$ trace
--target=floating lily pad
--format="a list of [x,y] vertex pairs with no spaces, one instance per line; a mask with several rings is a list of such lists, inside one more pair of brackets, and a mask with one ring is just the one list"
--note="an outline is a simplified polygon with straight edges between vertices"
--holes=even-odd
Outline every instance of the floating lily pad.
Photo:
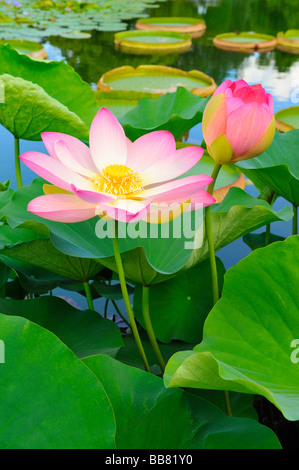
[[282,132],[287,132],[291,130],[298,129],[299,129],[299,106],[293,106],[281,110],[277,112],[275,116],[276,126],[277,129]]
[[206,24],[204,20],[196,18],[178,17],[155,17],[149,18],[139,19],[136,24],[136,29],[141,30],[161,30],[178,32],[188,34],[193,38],[197,38],[202,36],[206,29]]
[[149,97],[152,99],[159,97],[157,96],[159,95],[140,92],[122,91],[112,91],[108,93],[103,91],[95,91],[95,97],[99,108],[103,107],[107,108],[119,119],[136,106],[141,98],[145,97]]
[[91,36],[91,34],[89,33],[77,31],[69,31],[65,32],[61,32],[59,35],[62,37],[72,39],[89,39]]
[[217,35],[213,40],[215,46],[221,49],[240,52],[250,52],[254,51],[265,52],[274,49],[277,43],[276,37],[270,35],[250,32],[242,32],[240,33],[226,33]]
[[189,91],[196,95],[204,97],[211,95],[216,90],[217,86],[215,82],[212,78],[200,71],[194,70],[188,72],[175,68],[159,65],[141,65],[136,68],[129,66],[125,66],[113,69],[105,73],[98,82],[98,88],[103,91],[124,90],[134,92],[141,92],[153,94],[160,96],[168,92],[175,92],[179,86],[186,88]]
[[123,52],[134,54],[166,54],[187,52],[191,47],[192,43],[190,35],[169,31],[127,31],[116,33],[114,38],[115,47]]
[[17,39],[8,40],[0,39],[0,44],[8,44],[14,49],[23,54],[26,54],[34,58],[42,59],[46,59],[47,57],[47,53],[42,44],[25,40],[15,40]]
[[277,35],[277,48],[283,51],[292,53],[297,54],[299,54],[299,29],[296,30],[294,29],[283,32],[279,32]]

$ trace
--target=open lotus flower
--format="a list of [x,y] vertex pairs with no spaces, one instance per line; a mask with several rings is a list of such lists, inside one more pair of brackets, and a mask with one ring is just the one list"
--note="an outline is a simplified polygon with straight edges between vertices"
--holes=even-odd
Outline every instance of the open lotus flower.
[[272,142],[275,132],[275,119],[273,113],[273,97],[265,91],[260,84],[250,86],[243,80],[232,81],[226,79],[217,89],[212,96],[204,111],[202,125],[203,136],[209,153],[216,163],[221,164],[230,164],[237,161],[249,159],[259,155],[265,151]]
[[23,153],[20,158],[27,166],[54,186],[44,185],[45,194],[29,202],[28,211],[47,219],[66,223],[83,221],[98,215],[107,215],[122,222],[136,222],[142,219],[152,222],[149,213],[153,213],[153,221],[162,221],[158,216],[159,204],[163,206],[163,214],[171,211],[175,216],[181,213],[180,207],[187,201],[190,207],[196,203],[205,206],[215,203],[215,199],[204,189],[213,179],[205,174],[176,179],[193,167],[201,157],[204,151],[199,147],[188,147],[177,151],[173,135],[167,131],[154,131],[139,138],[133,143],[127,138],[121,125],[109,110],[102,108],[96,115],[90,128],[90,147],[73,137],[60,133],[46,132],[41,135],[50,156],[35,151]]

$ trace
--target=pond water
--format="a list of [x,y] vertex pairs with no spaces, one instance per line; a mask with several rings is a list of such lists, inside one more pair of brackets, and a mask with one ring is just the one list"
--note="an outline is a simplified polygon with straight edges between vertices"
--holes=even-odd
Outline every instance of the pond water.
[[[201,38],[193,39],[191,51],[181,54],[172,54],[160,56],[148,56],[124,54],[114,49],[114,32],[91,32],[91,39],[69,39],[53,36],[45,39],[44,43],[49,59],[64,60],[69,64],[95,89],[98,81],[102,74],[113,68],[125,65],[137,66],[143,64],[164,64],[168,66],[180,68],[187,71],[197,69],[214,78],[218,85],[226,79],[244,79],[250,84],[261,83],[264,88],[273,95],[275,111],[297,104],[299,100],[299,56],[277,50],[263,53],[256,52],[249,54],[221,50],[214,47],[212,40],[218,33],[250,31],[275,35],[280,31],[284,31],[298,27],[299,21],[298,4],[297,0],[204,0],[200,1],[180,0],[168,0],[161,3],[157,2],[158,8],[149,8],[145,11],[151,16],[200,17],[206,21],[207,30]],[[16,188],[14,170],[13,137],[0,125],[1,182],[10,179],[12,188]],[[251,251],[240,239],[218,253],[227,268],[233,265]],[[275,222],[272,226],[272,231],[278,235],[287,236],[291,235],[291,223]],[[43,143],[21,141],[21,152],[32,150],[44,151]],[[189,142],[198,144],[202,142],[201,124],[190,130]],[[28,184],[35,176],[28,168],[22,165],[23,183]],[[278,209],[288,204],[279,197],[273,206]],[[253,195],[258,194],[253,186],[248,185],[246,190]],[[129,22],[129,29],[135,29],[136,19]]]

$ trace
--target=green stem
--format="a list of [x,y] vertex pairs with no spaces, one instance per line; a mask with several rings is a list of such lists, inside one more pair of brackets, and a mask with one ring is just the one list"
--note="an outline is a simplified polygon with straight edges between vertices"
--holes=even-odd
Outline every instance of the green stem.
[[20,157],[19,159],[20,151],[20,146],[19,139],[16,137],[14,137],[14,141],[15,157],[15,171],[17,183],[17,187],[20,188],[22,187],[22,180],[20,162]]
[[135,320],[128,293],[126,283],[124,271],[121,257],[119,248],[118,229],[118,222],[116,219],[115,224],[115,235],[113,239],[113,246],[115,259],[119,277],[122,293],[128,315],[132,331],[141,357],[143,361],[145,370],[148,372],[150,371],[149,366],[143,347]]
[[293,205],[293,209],[294,213],[292,224],[292,235],[297,235],[298,233],[298,206]]
[[150,318],[149,301],[149,286],[143,286],[142,295],[142,307],[143,317],[145,324],[146,329],[148,336],[150,342],[156,357],[163,374],[165,369],[165,363],[157,342]]
[[270,231],[271,227],[271,224],[267,224],[266,226],[265,239],[265,246],[269,245],[270,241],[270,237],[271,233]]
[[130,322],[127,320],[118,307],[116,303],[113,299],[111,299],[111,303],[112,303],[118,315],[128,326],[129,327],[131,327]]
[[224,391],[225,401],[226,411],[228,416],[232,417],[232,413],[231,406],[230,402],[229,393],[228,391]]
[[87,300],[89,310],[95,310],[94,308],[93,301],[91,293],[90,286],[88,281],[84,282],[83,283]]
[[[216,261],[214,245],[213,234],[212,229],[212,225],[211,206],[208,206],[205,211],[205,219],[206,235],[208,243],[209,250],[209,254],[211,270],[212,278],[213,300],[213,305],[215,305],[219,299],[219,292],[218,277]],[[222,165],[216,164],[213,171],[212,176],[213,180],[208,187],[208,191],[212,196],[217,177]],[[228,416],[232,416],[230,401],[228,391],[224,391],[225,402],[226,410]]]
[[[216,261],[215,254],[213,236],[212,227],[211,206],[208,206],[205,210],[205,223],[207,242],[208,240],[209,254],[210,262],[212,278],[213,300],[213,304],[216,304],[219,298],[218,276],[217,271]],[[208,192],[212,195],[216,179],[221,168],[222,165],[216,164],[213,171],[212,176],[213,180],[208,187]]]

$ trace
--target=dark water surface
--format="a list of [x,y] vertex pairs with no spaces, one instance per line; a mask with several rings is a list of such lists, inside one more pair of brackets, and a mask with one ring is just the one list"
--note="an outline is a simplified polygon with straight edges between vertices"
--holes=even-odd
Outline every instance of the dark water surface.
[[[184,0],[169,0],[158,4],[160,8],[152,8],[147,10],[150,16],[194,17],[199,16],[206,21],[207,29],[203,37],[193,40],[192,49],[188,53],[157,56],[140,56],[124,54],[114,49],[114,32],[93,32],[91,39],[67,39],[60,37],[45,38],[44,43],[49,59],[64,60],[73,67],[82,78],[94,88],[101,75],[110,69],[124,65],[162,64],[183,69],[188,71],[194,69],[200,70],[213,77],[218,85],[228,78],[233,80],[242,78],[250,84],[261,83],[264,88],[273,95],[275,111],[297,104],[299,100],[299,56],[277,50],[260,54],[256,52],[248,54],[224,51],[214,47],[212,40],[215,35],[226,32],[250,31],[275,35],[279,32],[298,27],[299,23],[298,4],[297,0],[200,0],[196,1]],[[13,141],[13,136],[0,125],[1,181],[11,179],[11,186],[15,188]],[[218,253],[228,269],[251,251],[242,240],[238,240]],[[275,222],[272,226],[272,232],[286,237],[291,234],[291,223]],[[21,141],[21,152],[32,150],[44,151],[43,143]],[[200,143],[202,139],[201,124],[191,130],[189,137],[190,143]],[[23,183],[28,185],[35,175],[22,164]],[[288,204],[280,197],[273,206],[278,209]],[[258,194],[254,187],[248,185],[246,191],[253,195]],[[128,28],[134,30],[135,20],[129,23]]]

